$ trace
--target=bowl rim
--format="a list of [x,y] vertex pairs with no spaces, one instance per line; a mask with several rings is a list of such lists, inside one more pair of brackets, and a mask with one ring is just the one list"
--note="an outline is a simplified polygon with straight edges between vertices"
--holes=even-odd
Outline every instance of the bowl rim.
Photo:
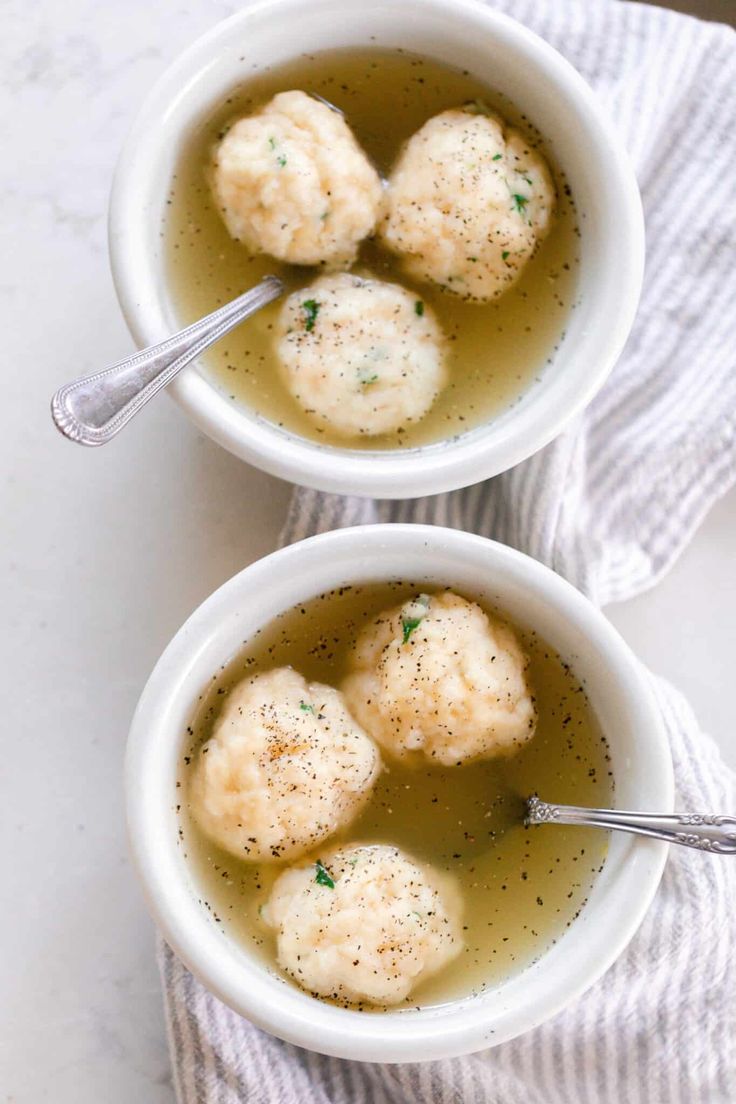
[[[652,807],[665,812],[672,809],[674,787],[671,755],[660,712],[637,659],[601,611],[562,577],[529,556],[483,537],[432,525],[383,524],[351,527],[320,534],[281,549],[248,566],[217,589],[191,615],[163,651],[143,691],[131,725],[124,765],[129,846],[150,910],[167,943],[211,993],[259,1027],[284,1040],[318,1052],[344,1058],[385,1062],[423,1061],[473,1052],[506,1041],[544,1022],[596,982],[625,948],[646,914],[660,881],[669,848],[661,841],[627,837],[625,859],[616,863],[605,890],[607,902],[616,906],[603,933],[601,907],[587,904],[570,926],[575,932],[575,960],[565,965],[564,980],[545,985],[545,976],[529,965],[473,1002],[467,998],[420,1011],[362,1014],[332,1007],[293,989],[222,937],[186,883],[185,862],[172,841],[170,818],[175,798],[176,760],[184,730],[179,719],[175,731],[167,717],[183,694],[190,705],[204,683],[193,686],[186,675],[197,654],[227,632],[225,618],[251,595],[269,592],[273,618],[280,609],[278,592],[316,565],[322,574],[339,564],[364,563],[369,578],[372,552],[389,551],[483,565],[491,581],[501,576],[509,594],[520,585],[584,636],[587,645],[601,652],[607,677],[637,722],[632,723],[646,768],[640,781],[653,796]],[[512,996],[522,977],[534,1000]],[[538,960],[544,964],[564,936]],[[319,584],[324,590],[339,582],[335,571],[332,583]],[[218,663],[230,658],[220,651]],[[174,757],[167,767],[167,751]]]
[[[587,82],[561,54],[540,37],[509,16],[475,0],[391,0],[385,0],[381,7],[399,6],[407,22],[430,11],[465,25],[468,36],[477,29],[520,53],[541,80],[563,93],[599,166],[604,165],[611,186],[606,189],[607,219],[617,227],[617,249],[609,258],[615,292],[605,293],[605,325],[597,327],[595,356],[569,380],[563,369],[543,402],[505,410],[498,417],[462,435],[414,449],[369,452],[322,446],[283,429],[229,399],[191,364],[167,389],[198,428],[237,456],[274,475],[321,490],[389,498],[414,497],[467,486],[511,468],[548,444],[591,400],[606,380],[628,337],[638,305],[644,270],[644,227],[641,200],[634,172],[623,144]],[[113,281],[128,328],[141,347],[168,337],[165,295],[161,290],[140,200],[152,175],[141,151],[157,127],[163,126],[175,103],[239,27],[260,19],[289,21],[307,0],[256,0],[200,36],[169,65],[145,98],[124,144],[115,171],[109,205],[108,236]],[[358,6],[360,0],[309,0],[309,8],[326,12]]]

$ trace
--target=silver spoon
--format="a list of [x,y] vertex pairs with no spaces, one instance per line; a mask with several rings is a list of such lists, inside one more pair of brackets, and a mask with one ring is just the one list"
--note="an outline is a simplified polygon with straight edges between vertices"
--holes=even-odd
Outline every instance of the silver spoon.
[[587,808],[550,804],[540,800],[535,794],[526,801],[525,823],[529,825],[554,824],[577,825],[624,831],[642,835],[716,854],[736,854],[736,816],[712,814],[658,814]]
[[280,296],[284,289],[282,281],[274,276],[267,276],[258,285],[202,319],[161,342],[138,352],[99,372],[64,385],[54,395],[51,402],[52,417],[58,429],[71,440],[87,446],[98,446],[110,441],[145,404],[206,349],[254,313]]

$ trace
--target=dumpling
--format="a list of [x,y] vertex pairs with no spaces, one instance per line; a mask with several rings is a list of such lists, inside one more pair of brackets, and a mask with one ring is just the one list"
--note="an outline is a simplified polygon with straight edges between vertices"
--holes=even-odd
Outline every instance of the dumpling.
[[415,986],[448,964],[463,948],[460,895],[454,880],[389,845],[353,845],[326,852],[321,860],[287,870],[277,879],[261,919],[276,931],[278,963],[309,993],[347,1003],[395,1004],[406,998]]
[[384,193],[380,179],[341,114],[303,91],[281,92],[258,111],[235,122],[215,149],[212,180],[214,197],[231,236],[253,250],[293,264],[347,268],[355,259],[360,241],[374,232]]
[[424,595],[384,613],[363,629],[354,646],[348,675],[341,686],[349,709],[367,732],[391,754],[400,757],[416,751],[446,766],[515,752],[534,735],[536,720],[534,701],[527,679],[527,659],[514,632],[504,623],[487,615],[479,606],[449,591],[434,595]]
[[309,683],[292,668],[283,667],[245,679],[230,691],[211,737],[199,751],[189,792],[191,811],[203,832],[221,847],[244,860],[283,860],[298,857],[350,823],[366,803],[381,765],[376,746],[350,714],[339,691],[319,683]]
[[515,282],[549,230],[556,200],[554,183],[545,159],[518,130],[508,127],[499,115],[467,109],[452,109],[431,118],[406,143],[391,174],[386,196],[386,213],[380,228],[381,239],[389,249],[403,257],[404,268],[410,276],[440,285],[443,289],[468,300],[488,301],[497,298]]
[[395,431],[424,417],[447,381],[444,336],[431,310],[416,295],[396,284],[345,274],[320,277],[312,285],[291,295],[283,304],[277,325],[276,352],[285,385],[315,425],[344,436],[374,436]]

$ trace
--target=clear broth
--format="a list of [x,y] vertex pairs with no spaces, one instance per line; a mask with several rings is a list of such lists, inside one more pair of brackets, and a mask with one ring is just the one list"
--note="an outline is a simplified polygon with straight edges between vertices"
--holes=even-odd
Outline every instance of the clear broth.
[[191,323],[244,291],[270,272],[282,276],[289,291],[308,285],[317,271],[282,264],[267,256],[250,256],[245,246],[229,237],[212,197],[206,177],[213,147],[230,122],[253,111],[279,91],[295,88],[321,94],[344,111],[357,137],[381,172],[388,172],[403,142],[434,114],[479,98],[524,131],[531,145],[542,148],[556,178],[559,205],[553,227],[518,283],[498,300],[488,304],[466,303],[438,289],[406,278],[398,259],[373,240],[365,241],[355,270],[409,286],[433,308],[448,338],[450,382],[423,420],[383,436],[346,438],[334,435],[310,421],[281,381],[272,349],[273,326],[280,303],[272,304],[217,344],[202,360],[207,375],[230,400],[303,437],[344,448],[387,449],[418,446],[457,435],[495,417],[518,400],[552,358],[574,299],[578,274],[578,225],[571,191],[541,136],[511,103],[476,78],[434,60],[404,52],[373,47],[333,51],[303,57],[249,77],[201,123],[182,152],[172,184],[164,230],[168,275],[181,323]]
[[[409,1007],[434,1005],[482,991],[537,959],[577,916],[604,861],[608,845],[605,832],[560,826],[526,829],[522,822],[522,797],[537,792],[552,801],[606,807],[612,802],[613,781],[607,745],[586,695],[570,667],[534,633],[521,632],[539,713],[536,735],[516,756],[448,768],[400,763],[387,759],[366,810],[347,830],[331,838],[328,844],[353,841],[391,843],[457,877],[464,900],[465,950],[441,972],[416,988],[406,1003]],[[233,661],[216,674],[202,697],[190,729],[178,787],[182,842],[201,888],[203,905],[228,934],[277,973],[275,937],[259,920],[259,912],[284,865],[276,863],[249,864],[216,847],[198,828],[188,813],[187,780],[198,746],[208,738],[229,689],[248,674],[290,664],[307,678],[338,686],[345,673],[349,647],[362,626],[382,611],[430,588],[407,582],[348,587],[322,595],[282,614],[253,638]]]

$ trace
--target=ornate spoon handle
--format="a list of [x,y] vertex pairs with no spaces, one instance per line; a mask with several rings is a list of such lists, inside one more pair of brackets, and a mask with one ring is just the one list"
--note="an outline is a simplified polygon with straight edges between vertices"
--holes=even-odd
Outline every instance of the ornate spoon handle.
[[207,348],[251,315],[278,297],[283,292],[283,284],[277,277],[267,276],[255,287],[209,315],[160,343],[140,351],[97,373],[64,385],[53,396],[51,404],[52,417],[58,429],[71,440],[87,446],[98,446],[107,442],[156,394],[170,382],[179,371],[196,358]]
[[526,824],[554,823],[558,824],[591,826],[640,834],[716,854],[736,854],[736,816],[711,814],[656,814],[587,808],[547,804],[534,795],[526,803]]

